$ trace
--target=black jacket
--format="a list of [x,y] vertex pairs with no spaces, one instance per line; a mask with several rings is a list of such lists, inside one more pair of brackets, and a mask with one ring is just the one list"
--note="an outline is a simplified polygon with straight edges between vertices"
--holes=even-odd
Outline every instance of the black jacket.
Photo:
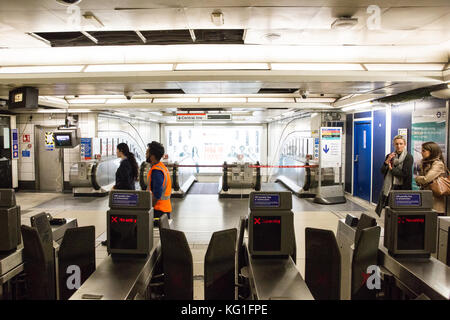
[[122,160],[119,167],[116,172],[116,180],[115,184],[114,189],[119,190],[135,190],[135,181],[136,177],[133,176],[133,167],[129,159],[126,159]]
[[[403,184],[397,186],[393,185],[392,190],[412,190],[412,175],[413,159],[412,155],[408,153],[405,158],[402,168],[403,169],[395,168],[392,169],[392,175],[403,178]],[[381,190],[375,212],[380,216],[383,209],[387,204],[389,198],[383,194],[383,190]],[[385,164],[386,159],[388,158],[389,154],[387,154],[381,168],[381,172],[384,178],[389,170],[389,166]]]
[[[393,168],[392,171],[393,176],[403,178],[403,184],[399,186],[395,186],[395,189],[402,190],[412,190],[412,169],[414,160],[411,154],[407,153],[407,154],[403,163],[402,169],[397,168]],[[388,158],[389,154],[386,156],[381,168],[381,172],[385,177],[389,169],[389,168],[387,164],[385,164],[386,159]]]

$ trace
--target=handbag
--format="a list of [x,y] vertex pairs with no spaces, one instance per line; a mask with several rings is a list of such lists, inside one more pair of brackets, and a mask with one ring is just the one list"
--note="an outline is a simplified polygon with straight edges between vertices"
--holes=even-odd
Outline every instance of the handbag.
[[[449,196],[450,194],[450,180],[448,176],[449,175],[445,176],[440,176],[435,179],[430,185],[430,188],[435,196]],[[447,170],[447,175],[449,172],[447,168]]]

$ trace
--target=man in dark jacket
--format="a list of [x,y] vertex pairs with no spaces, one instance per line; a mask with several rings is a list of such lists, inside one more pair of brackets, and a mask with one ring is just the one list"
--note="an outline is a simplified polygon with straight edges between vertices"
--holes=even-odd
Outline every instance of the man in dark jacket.
[[412,190],[412,175],[413,159],[412,155],[407,152],[406,141],[403,136],[399,135],[394,138],[393,143],[396,151],[387,155],[381,168],[381,172],[384,176],[384,181],[383,188],[380,195],[377,206],[375,210],[378,215],[381,216],[381,212],[387,203],[390,190]]

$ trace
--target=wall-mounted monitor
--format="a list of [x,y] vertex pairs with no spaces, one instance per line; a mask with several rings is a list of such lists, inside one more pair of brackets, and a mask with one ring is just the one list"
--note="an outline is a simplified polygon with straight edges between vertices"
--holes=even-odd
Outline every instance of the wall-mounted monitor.
[[80,136],[79,129],[74,129],[72,130],[60,130],[56,131],[53,133],[55,145],[56,148],[71,148],[75,147],[80,144],[80,140],[81,140]]

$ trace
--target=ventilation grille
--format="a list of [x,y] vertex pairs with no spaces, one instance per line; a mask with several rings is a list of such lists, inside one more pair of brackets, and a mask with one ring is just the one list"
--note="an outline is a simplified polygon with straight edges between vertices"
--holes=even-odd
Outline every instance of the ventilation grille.
[[145,89],[143,90],[150,94],[184,94],[185,92],[181,89]]
[[291,94],[297,91],[299,89],[297,88],[261,88],[258,93],[273,94]]
[[244,31],[243,29],[201,29],[193,30],[196,38],[195,43],[191,37],[189,30],[166,30],[140,31],[142,35],[147,39],[145,44],[135,32],[126,30],[122,31],[86,31],[99,42],[96,44],[80,32],[49,32],[35,33],[39,36],[49,41],[52,47],[85,46],[91,46],[95,45],[102,46],[146,45],[169,45],[192,44],[244,44],[242,39]]

